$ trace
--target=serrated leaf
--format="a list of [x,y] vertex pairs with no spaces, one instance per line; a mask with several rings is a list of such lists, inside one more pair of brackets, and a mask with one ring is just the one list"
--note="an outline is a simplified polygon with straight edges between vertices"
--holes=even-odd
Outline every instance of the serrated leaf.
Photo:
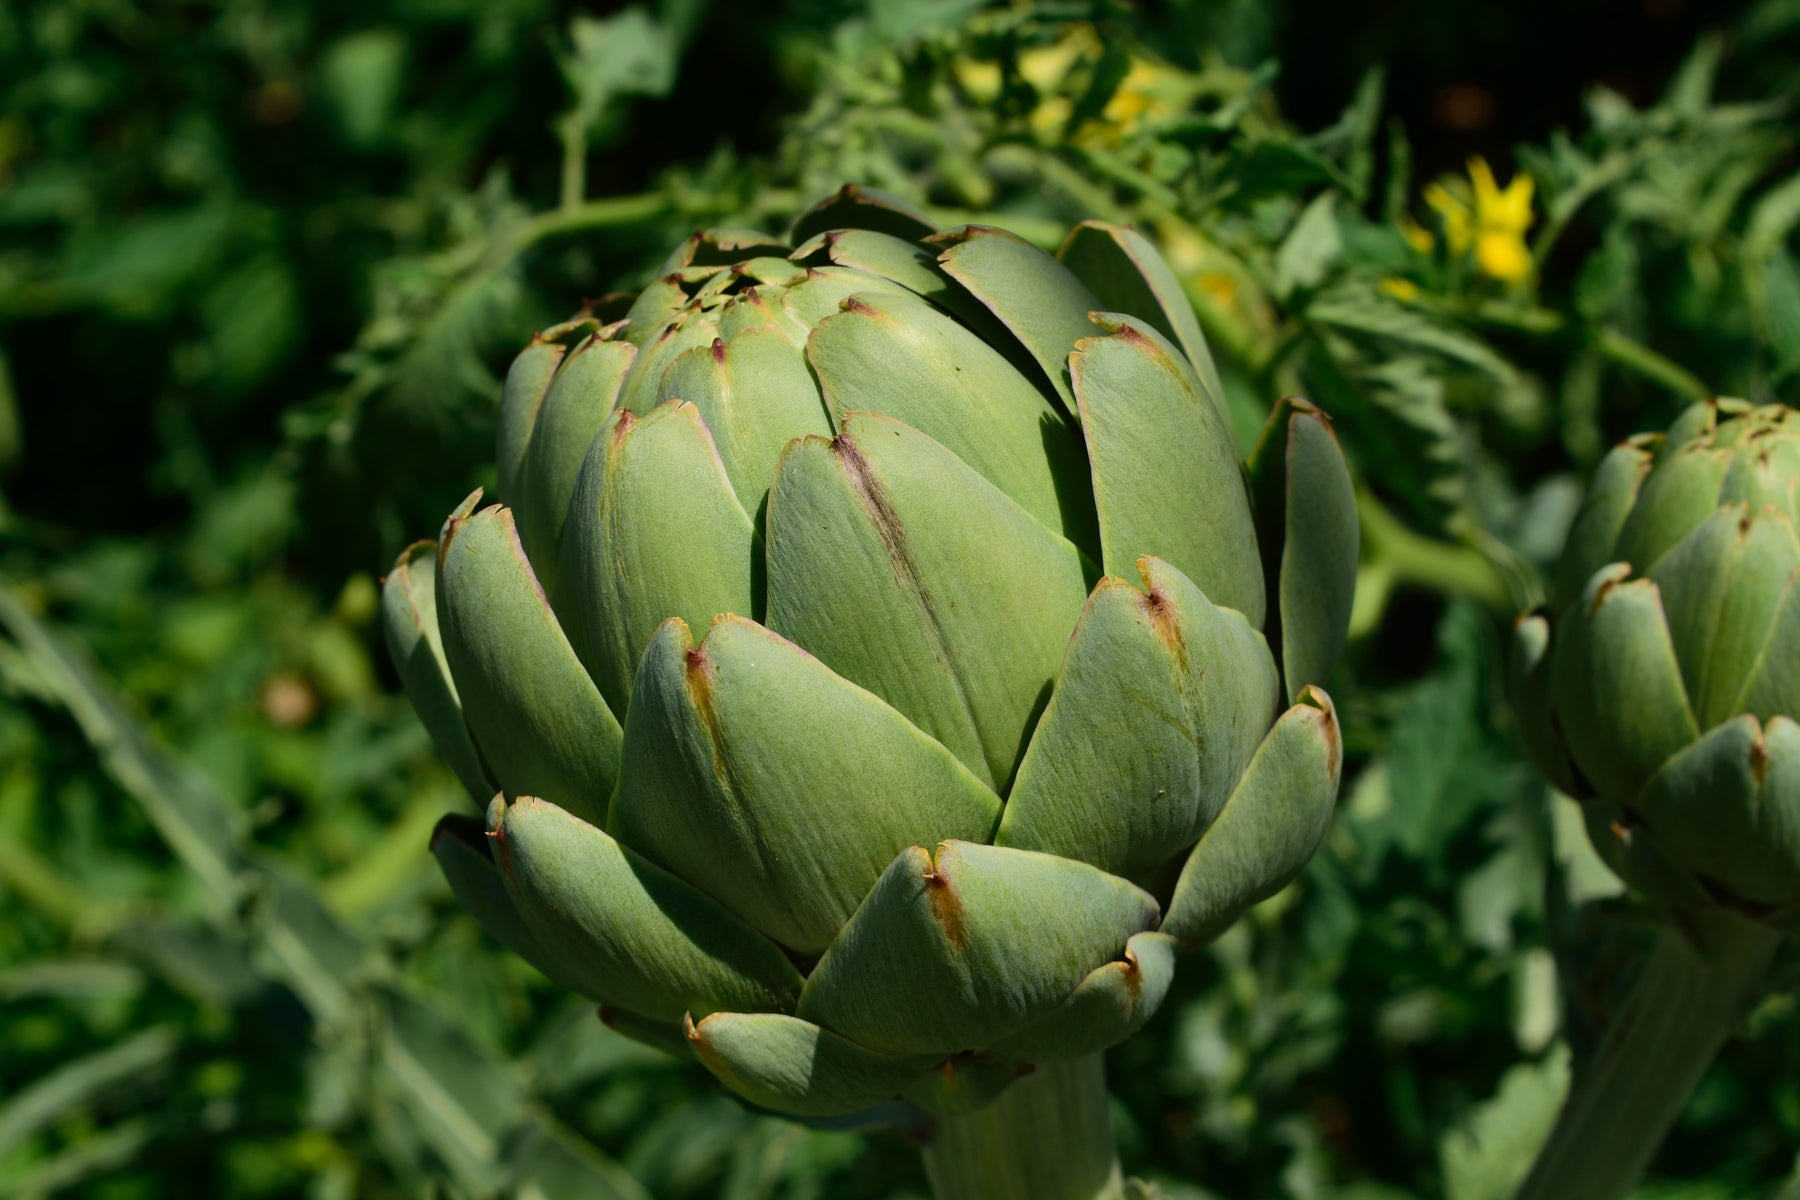
[[124,1093],[139,1091],[160,1078],[173,1063],[180,1044],[177,1032],[173,1025],[158,1025],[136,1033],[120,1041],[63,1064],[13,1092],[0,1107],[0,1159],[38,1131]]
[[1345,288],[1320,297],[1305,309],[1309,321],[1345,332],[1375,338],[1396,346],[1428,351],[1486,373],[1500,383],[1510,382],[1515,369],[1489,346],[1471,334],[1363,288]]
[[1322,282],[1342,254],[1343,246],[1337,223],[1335,210],[1336,194],[1328,191],[1322,193],[1307,205],[1278,249],[1275,258],[1275,289],[1278,297],[1287,298],[1297,291],[1314,288]]
[[1568,1087],[1569,1059],[1566,1047],[1559,1047],[1540,1062],[1519,1064],[1506,1071],[1494,1096],[1471,1110],[1440,1142],[1439,1151],[1446,1200],[1506,1200],[1513,1195],[1550,1130]]

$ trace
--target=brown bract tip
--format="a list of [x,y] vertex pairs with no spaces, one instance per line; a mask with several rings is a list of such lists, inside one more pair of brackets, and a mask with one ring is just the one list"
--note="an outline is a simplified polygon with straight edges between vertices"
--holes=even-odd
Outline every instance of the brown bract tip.
[[856,295],[852,295],[844,299],[841,305],[841,311],[867,316],[878,316],[877,310]]
[[1140,964],[1136,955],[1127,948],[1122,962],[1125,967],[1124,982],[1134,1008],[1139,1000],[1143,982]]
[[1606,578],[1595,590],[1594,595],[1589,607],[1589,616],[1596,614],[1611,591],[1621,582],[1617,576]]
[[952,948],[959,950],[966,946],[967,936],[963,907],[950,879],[939,870],[934,869],[922,876],[926,889],[926,894],[934,917],[942,928]]
[[685,653],[685,682],[697,716],[712,737],[714,750],[715,768],[723,779],[725,771],[724,763],[720,756],[720,741],[712,706],[714,665],[707,657],[703,647],[695,647]]
[[510,879],[514,877],[514,868],[510,842],[506,834],[505,824],[503,822],[486,833],[494,860],[504,875]]
[[1758,735],[1750,746],[1750,764],[1753,780],[1759,787],[1763,785],[1769,772],[1770,756],[1764,736],[1759,729]]
[[720,337],[715,337],[711,344],[711,355],[716,364],[723,365],[726,357],[726,348],[724,340]]
[[1185,667],[1187,659],[1185,644],[1179,624],[1179,613],[1166,594],[1152,587],[1144,597],[1142,603],[1153,630],[1177,661]]

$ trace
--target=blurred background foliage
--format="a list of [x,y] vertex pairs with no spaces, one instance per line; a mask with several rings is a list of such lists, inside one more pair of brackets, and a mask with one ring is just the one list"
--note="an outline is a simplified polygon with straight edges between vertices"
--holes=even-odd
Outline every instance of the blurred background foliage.
[[[1158,237],[1198,307],[1245,435],[1283,392],[1328,406],[1363,481],[1364,551],[1351,653],[1334,682],[1351,756],[1336,829],[1303,878],[1186,966],[1158,1020],[1109,1061],[1126,1165],[1179,1200],[1209,1197],[1496,1200],[1507,1194],[1644,939],[1641,925],[1518,751],[1501,684],[1505,621],[1536,598],[1588,469],[1610,443],[1709,393],[1800,399],[1800,166],[1792,97],[1800,93],[1800,3],[1659,0],[1067,3],[990,7],[962,0],[567,6],[544,0],[39,0],[0,12],[0,1195],[160,1196],[923,1197],[916,1155],[902,1134],[807,1128],[746,1110],[687,1067],[618,1039],[456,913],[424,850],[432,821],[462,800],[397,691],[374,622],[377,574],[490,469],[497,372],[533,329],[648,273],[672,243],[707,222],[778,228],[847,179],[900,191],[950,220],[991,219],[1050,245],[1084,216],[1133,221]],[[1800,1027],[1773,998],[1697,1093],[1645,1196],[1800,1196]]]

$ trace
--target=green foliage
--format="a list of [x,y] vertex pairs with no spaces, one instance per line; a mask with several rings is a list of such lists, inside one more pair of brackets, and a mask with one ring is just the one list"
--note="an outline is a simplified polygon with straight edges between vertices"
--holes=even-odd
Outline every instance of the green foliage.
[[[1273,17],[1223,5],[1203,47],[1102,4],[990,9],[961,0],[882,0],[751,13],[690,0],[571,14],[542,1],[162,4],[54,3],[0,7],[0,1088],[0,1191],[10,1195],[923,1197],[916,1152],[900,1135],[805,1127],[751,1112],[684,1067],[613,1035],[457,913],[424,848],[436,817],[465,803],[401,698],[377,641],[375,569],[451,507],[491,462],[496,371],[529,333],[618,282],[642,283],[670,244],[703,223],[781,227],[806,199],[852,179],[1047,240],[1085,216],[1135,222],[1163,245],[1206,326],[1242,437],[1283,393],[1308,394],[1331,412],[1363,482],[1364,559],[1349,659],[1333,680],[1350,764],[1335,830],[1304,876],[1183,968],[1159,1018],[1110,1060],[1126,1164],[1170,1196],[1500,1196],[1645,943],[1571,819],[1524,764],[1500,684],[1503,622],[1534,598],[1574,508],[1577,476],[1626,431],[1661,426],[1693,394],[1795,399],[1800,378],[1800,187],[1792,113],[1800,8],[1764,0],[1727,40],[1702,43],[1653,104],[1595,88],[1584,125],[1514,153],[1534,189],[1522,227],[1478,173],[1425,180],[1372,72],[1328,128],[1300,131],[1281,118],[1275,65],[1231,60]],[[1776,997],[1696,1095],[1646,1196],[1773,1194],[1800,1138],[1800,1026]]]

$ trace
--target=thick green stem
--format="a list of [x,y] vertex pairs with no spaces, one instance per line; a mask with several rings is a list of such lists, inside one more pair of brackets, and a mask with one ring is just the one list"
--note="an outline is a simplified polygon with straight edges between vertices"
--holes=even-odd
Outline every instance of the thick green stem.
[[1622,1008],[1611,1021],[1594,1059],[1577,1075],[1568,1100],[1517,1200],[1623,1200],[1637,1183],[1697,1083],[1741,1017],[1759,997],[1780,936],[1747,921],[1724,916],[1703,930],[1704,955],[1679,933],[1665,932]]
[[937,1200],[1122,1200],[1124,1190],[1110,1120],[1102,1056],[1097,1054],[1067,1062],[1041,1064],[1033,1074],[1014,1084],[993,1104],[971,1115],[941,1119],[923,1152],[925,1169]]

